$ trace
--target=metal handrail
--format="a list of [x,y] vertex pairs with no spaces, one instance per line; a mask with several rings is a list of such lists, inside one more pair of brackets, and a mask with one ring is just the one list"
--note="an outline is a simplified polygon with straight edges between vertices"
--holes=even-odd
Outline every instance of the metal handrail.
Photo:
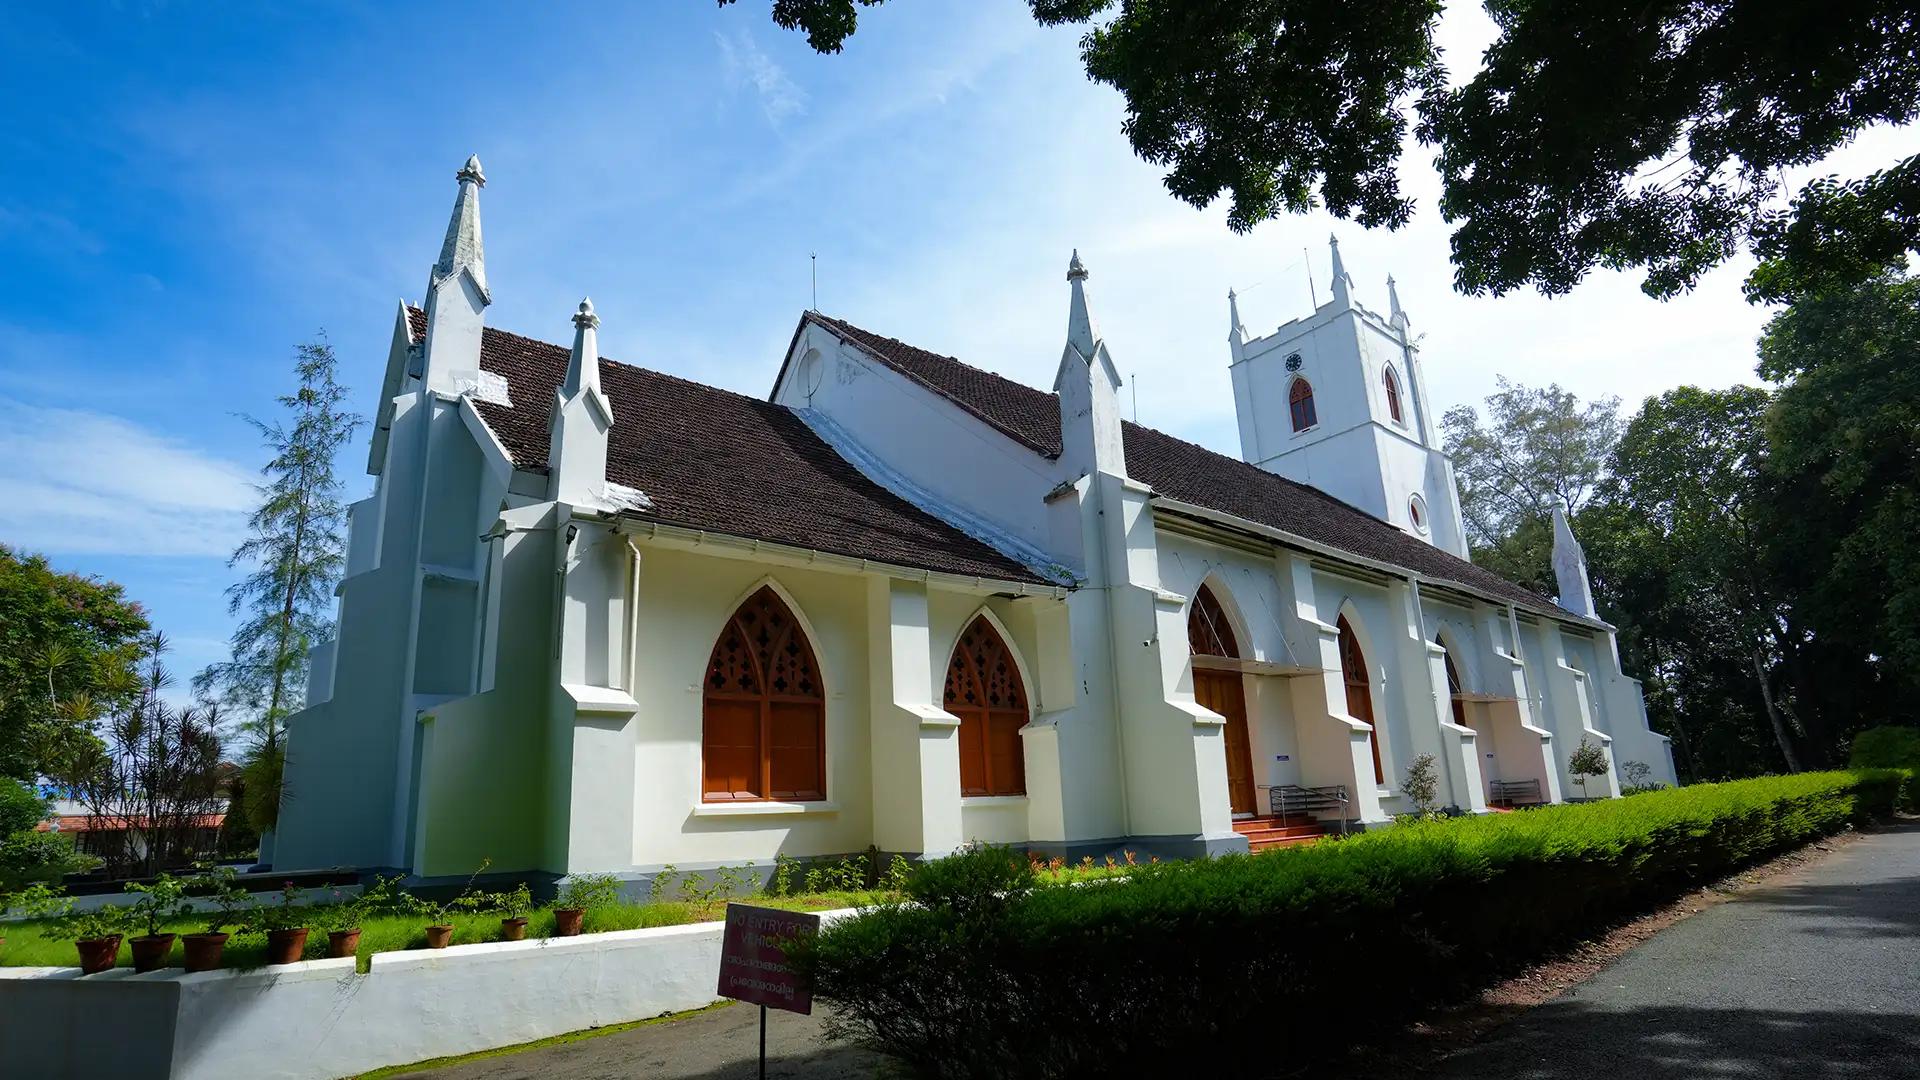
[[1490,783],[1490,802],[1518,805],[1523,797],[1534,803],[1542,801],[1540,780],[1535,779],[1520,781],[1494,781]]
[[1348,807],[1350,800],[1347,787],[1343,784],[1308,788],[1295,785],[1277,785],[1269,788],[1270,810],[1275,816],[1283,820],[1295,813],[1307,816],[1316,811],[1337,809],[1340,815],[1340,833],[1345,836],[1348,826]]

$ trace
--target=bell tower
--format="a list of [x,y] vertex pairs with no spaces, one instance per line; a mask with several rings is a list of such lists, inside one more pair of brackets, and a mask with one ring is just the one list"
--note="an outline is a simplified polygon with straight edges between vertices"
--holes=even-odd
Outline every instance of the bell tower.
[[1358,304],[1336,241],[1331,239],[1332,296],[1307,316],[1291,321],[1265,337],[1248,338],[1240,319],[1237,297],[1229,294],[1231,370],[1243,460],[1324,491],[1464,559],[1467,552],[1453,468],[1437,441],[1437,418],[1431,415],[1409,322],[1391,277],[1387,282],[1390,313],[1384,317]]

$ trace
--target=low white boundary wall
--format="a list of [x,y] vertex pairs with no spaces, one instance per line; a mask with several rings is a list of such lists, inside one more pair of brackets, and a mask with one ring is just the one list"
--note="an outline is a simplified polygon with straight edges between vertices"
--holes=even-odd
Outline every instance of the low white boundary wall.
[[[478,1051],[707,1005],[715,1000],[723,923],[716,922],[559,938],[377,953],[363,976],[349,957],[258,969],[187,974],[177,968],[137,975],[125,968],[82,978],[76,968],[0,968],[0,1051],[6,1075],[60,1080],[112,1076],[119,1080],[331,1080],[371,1069]],[[852,913],[845,909],[821,913],[826,922]]]

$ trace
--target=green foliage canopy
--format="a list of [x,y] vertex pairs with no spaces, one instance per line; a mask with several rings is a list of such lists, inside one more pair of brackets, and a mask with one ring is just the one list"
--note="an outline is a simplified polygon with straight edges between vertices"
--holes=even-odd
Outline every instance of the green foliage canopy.
[[[1855,180],[1822,177],[1783,202],[1782,170],[1818,163],[1868,127],[1911,123],[1920,112],[1920,18],[1909,0],[1855,0],[1821,6],[1782,0],[1665,0],[1632,6],[1484,0],[1499,35],[1468,79],[1451,86],[1433,35],[1445,5],[1438,0],[1028,0],[1042,25],[1089,24],[1080,49],[1087,76],[1120,91],[1126,102],[1125,134],[1140,158],[1165,167],[1168,191],[1199,208],[1227,194],[1234,229],[1319,206],[1369,227],[1404,225],[1413,210],[1395,175],[1410,123],[1419,141],[1434,147],[1443,188],[1438,208],[1451,224],[1456,289],[1497,295],[1528,285],[1550,294],[1567,292],[1595,267],[1646,269],[1645,292],[1663,298],[1684,290],[1745,246],[1762,259],[1747,285],[1753,298],[1778,301],[1857,282],[1920,249],[1920,154]],[[823,53],[839,53],[871,0],[773,0],[773,19]]]

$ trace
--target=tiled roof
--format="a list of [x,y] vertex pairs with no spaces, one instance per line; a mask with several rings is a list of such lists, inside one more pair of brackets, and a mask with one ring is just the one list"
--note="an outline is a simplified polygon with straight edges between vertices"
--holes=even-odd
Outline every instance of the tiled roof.
[[[1124,444],[1129,475],[1163,496],[1267,526],[1369,560],[1386,563],[1501,600],[1566,618],[1574,618],[1550,599],[1448,553],[1322,491],[1150,428],[1124,423]],[[1053,394],[816,313],[805,316],[844,337],[894,369],[951,400],[1021,444],[1051,457],[1060,453],[1059,408]]]
[[[832,450],[795,414],[783,406],[601,358],[601,382],[616,419],[609,443],[607,479],[646,493],[653,506],[627,513],[648,520],[938,572],[1016,582],[1048,584],[1031,570],[881,488]],[[549,412],[570,355],[567,348],[488,328],[482,338],[481,367],[506,379],[511,407],[474,397],[475,407],[521,470],[544,471],[547,465]],[[409,309],[416,341],[424,331],[425,314]]]

